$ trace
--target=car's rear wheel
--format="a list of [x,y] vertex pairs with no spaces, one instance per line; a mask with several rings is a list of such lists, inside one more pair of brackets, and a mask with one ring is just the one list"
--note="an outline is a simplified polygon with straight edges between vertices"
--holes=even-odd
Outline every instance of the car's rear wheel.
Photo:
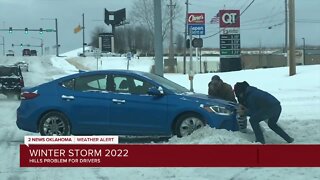
[[184,114],[176,121],[175,130],[175,134],[179,137],[184,137],[189,135],[195,131],[196,130],[201,128],[206,125],[205,124],[204,120],[198,115],[196,114]]
[[46,136],[66,136],[70,135],[70,124],[68,120],[65,115],[59,112],[53,111],[46,114],[40,119],[39,126],[39,130],[41,135]]

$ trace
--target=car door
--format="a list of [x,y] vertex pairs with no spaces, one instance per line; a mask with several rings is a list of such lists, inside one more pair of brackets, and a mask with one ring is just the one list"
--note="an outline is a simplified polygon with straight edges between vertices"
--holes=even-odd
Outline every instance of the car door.
[[[110,107],[110,125],[115,132],[119,134],[136,135],[149,135],[166,134],[170,133],[170,127],[167,126],[167,96],[152,96],[147,94],[148,87],[154,86],[151,82],[128,75],[115,75],[113,78],[115,86],[115,90],[111,92],[109,97],[111,102]],[[144,90],[137,88],[143,86],[144,83],[146,87],[145,86]]]
[[106,91],[106,74],[96,74],[92,75],[83,76],[66,81],[62,83],[63,91],[61,91],[61,102],[67,110],[69,116],[70,116],[73,132],[73,134],[108,134],[109,130],[108,127],[108,118],[110,101],[107,100],[109,95]]

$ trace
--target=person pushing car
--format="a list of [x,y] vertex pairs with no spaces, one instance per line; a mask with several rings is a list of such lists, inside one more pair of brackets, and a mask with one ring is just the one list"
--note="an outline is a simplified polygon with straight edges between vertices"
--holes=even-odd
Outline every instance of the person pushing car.
[[[211,79],[211,80],[208,84],[208,94],[210,97],[217,98],[232,102],[237,103],[232,86],[222,81],[222,80],[218,75],[214,75]],[[244,132],[243,133],[247,132],[247,117],[242,115],[238,115],[237,118],[238,123],[240,132]],[[239,104],[239,108],[243,108],[241,104]]]
[[214,75],[211,79],[211,80],[208,84],[208,95],[217,98],[229,101],[236,102],[235,96],[233,92],[232,86],[222,81],[220,77],[218,75]]
[[256,142],[261,142],[259,143],[265,144],[265,140],[259,123],[264,120],[268,119],[267,123],[270,129],[271,129],[286,141],[289,143],[291,143],[295,140],[287,134],[281,127],[277,125],[277,122],[281,113],[282,109],[280,101],[270,94],[269,93],[249,85],[246,81],[242,82],[235,83],[234,90],[235,94],[240,104],[242,104],[246,109],[238,109],[238,113],[241,115],[246,115],[250,116],[249,122],[250,122],[256,138]]

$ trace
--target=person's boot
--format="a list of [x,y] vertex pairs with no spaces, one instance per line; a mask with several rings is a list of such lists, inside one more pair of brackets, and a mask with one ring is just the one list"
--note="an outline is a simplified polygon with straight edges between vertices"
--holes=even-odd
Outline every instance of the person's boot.
[[285,141],[289,142],[287,143],[291,143],[294,142],[294,138],[291,137]]

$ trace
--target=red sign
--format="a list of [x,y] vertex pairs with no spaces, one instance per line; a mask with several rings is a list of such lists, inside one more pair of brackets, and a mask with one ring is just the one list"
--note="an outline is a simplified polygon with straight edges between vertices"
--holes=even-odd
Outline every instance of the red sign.
[[205,24],[205,14],[203,13],[188,13],[188,24]]
[[139,145],[135,144],[119,145],[114,145],[28,145],[20,145],[20,167],[320,167],[320,145],[185,145],[143,144]]
[[220,21],[220,28],[238,27],[239,29],[240,25],[240,10],[221,10],[219,11]]

